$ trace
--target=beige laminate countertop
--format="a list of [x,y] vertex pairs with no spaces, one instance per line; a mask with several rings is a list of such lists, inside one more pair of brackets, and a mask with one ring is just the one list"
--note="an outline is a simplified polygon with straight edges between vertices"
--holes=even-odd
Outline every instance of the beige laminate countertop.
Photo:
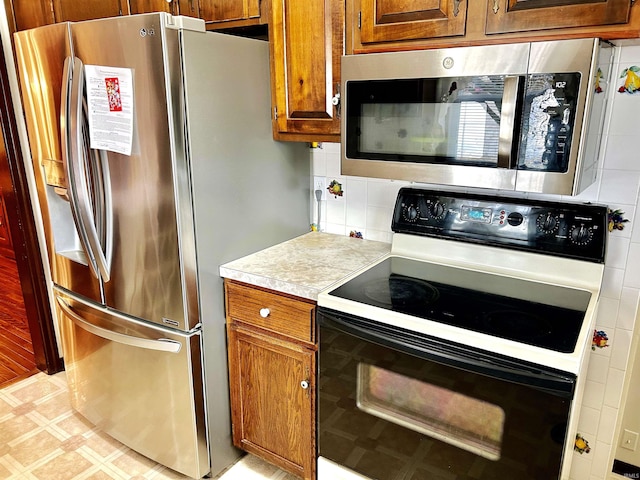
[[318,293],[342,279],[379,259],[389,253],[391,245],[386,243],[318,232],[310,232],[293,239],[222,265],[219,270],[221,276],[227,278],[317,301]]

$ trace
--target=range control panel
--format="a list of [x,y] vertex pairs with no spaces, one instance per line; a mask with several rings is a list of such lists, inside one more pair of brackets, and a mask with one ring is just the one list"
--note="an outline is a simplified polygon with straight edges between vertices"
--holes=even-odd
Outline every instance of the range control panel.
[[399,192],[394,211],[392,226],[394,232],[436,237],[549,254],[603,263],[605,255],[608,219],[606,206],[586,203],[563,203],[503,196],[494,196],[415,188],[402,188]]

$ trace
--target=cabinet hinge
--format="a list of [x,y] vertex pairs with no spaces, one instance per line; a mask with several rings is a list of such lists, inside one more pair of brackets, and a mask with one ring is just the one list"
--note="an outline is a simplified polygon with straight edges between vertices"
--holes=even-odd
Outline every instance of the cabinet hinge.
[[275,106],[274,109],[274,120],[277,120],[278,119],[278,115],[277,106]]
[[360,10],[358,13],[358,29],[361,29],[361,25],[362,13]]

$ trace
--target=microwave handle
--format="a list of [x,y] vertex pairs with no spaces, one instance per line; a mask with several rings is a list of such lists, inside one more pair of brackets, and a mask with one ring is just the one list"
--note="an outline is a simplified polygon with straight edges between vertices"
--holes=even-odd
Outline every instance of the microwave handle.
[[498,168],[510,169],[515,167],[515,161],[516,157],[514,149],[516,143],[514,138],[516,129],[516,123],[518,108],[518,101],[523,83],[523,77],[519,76],[505,76],[502,103],[499,134],[498,155]]

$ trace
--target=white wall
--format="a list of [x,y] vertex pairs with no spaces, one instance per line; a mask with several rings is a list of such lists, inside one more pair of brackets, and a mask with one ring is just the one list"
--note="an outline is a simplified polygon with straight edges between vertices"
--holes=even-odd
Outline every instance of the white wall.
[[[607,333],[609,346],[591,352],[586,388],[579,425],[579,432],[588,441],[591,451],[587,454],[574,453],[571,475],[572,480],[603,480],[608,477],[617,443],[616,426],[621,409],[622,395],[640,293],[640,215],[635,215],[640,208],[640,92],[632,94],[616,92],[624,80],[619,78],[623,69],[633,65],[640,66],[640,46],[627,45],[617,50],[611,85],[607,90],[609,101],[597,182],[576,198],[607,204],[612,209],[622,209],[629,220],[622,231],[616,230],[609,237],[607,257],[597,328]],[[330,233],[349,235],[352,230],[361,232],[365,239],[391,241],[391,217],[397,191],[408,182],[341,176],[339,144],[325,144],[311,150],[313,176],[325,177],[327,186],[333,179],[340,182],[344,191],[342,198],[327,194],[322,202],[321,229]],[[563,200],[560,196],[546,195],[548,199]],[[312,194],[314,208],[312,218],[316,219],[315,199]]]

